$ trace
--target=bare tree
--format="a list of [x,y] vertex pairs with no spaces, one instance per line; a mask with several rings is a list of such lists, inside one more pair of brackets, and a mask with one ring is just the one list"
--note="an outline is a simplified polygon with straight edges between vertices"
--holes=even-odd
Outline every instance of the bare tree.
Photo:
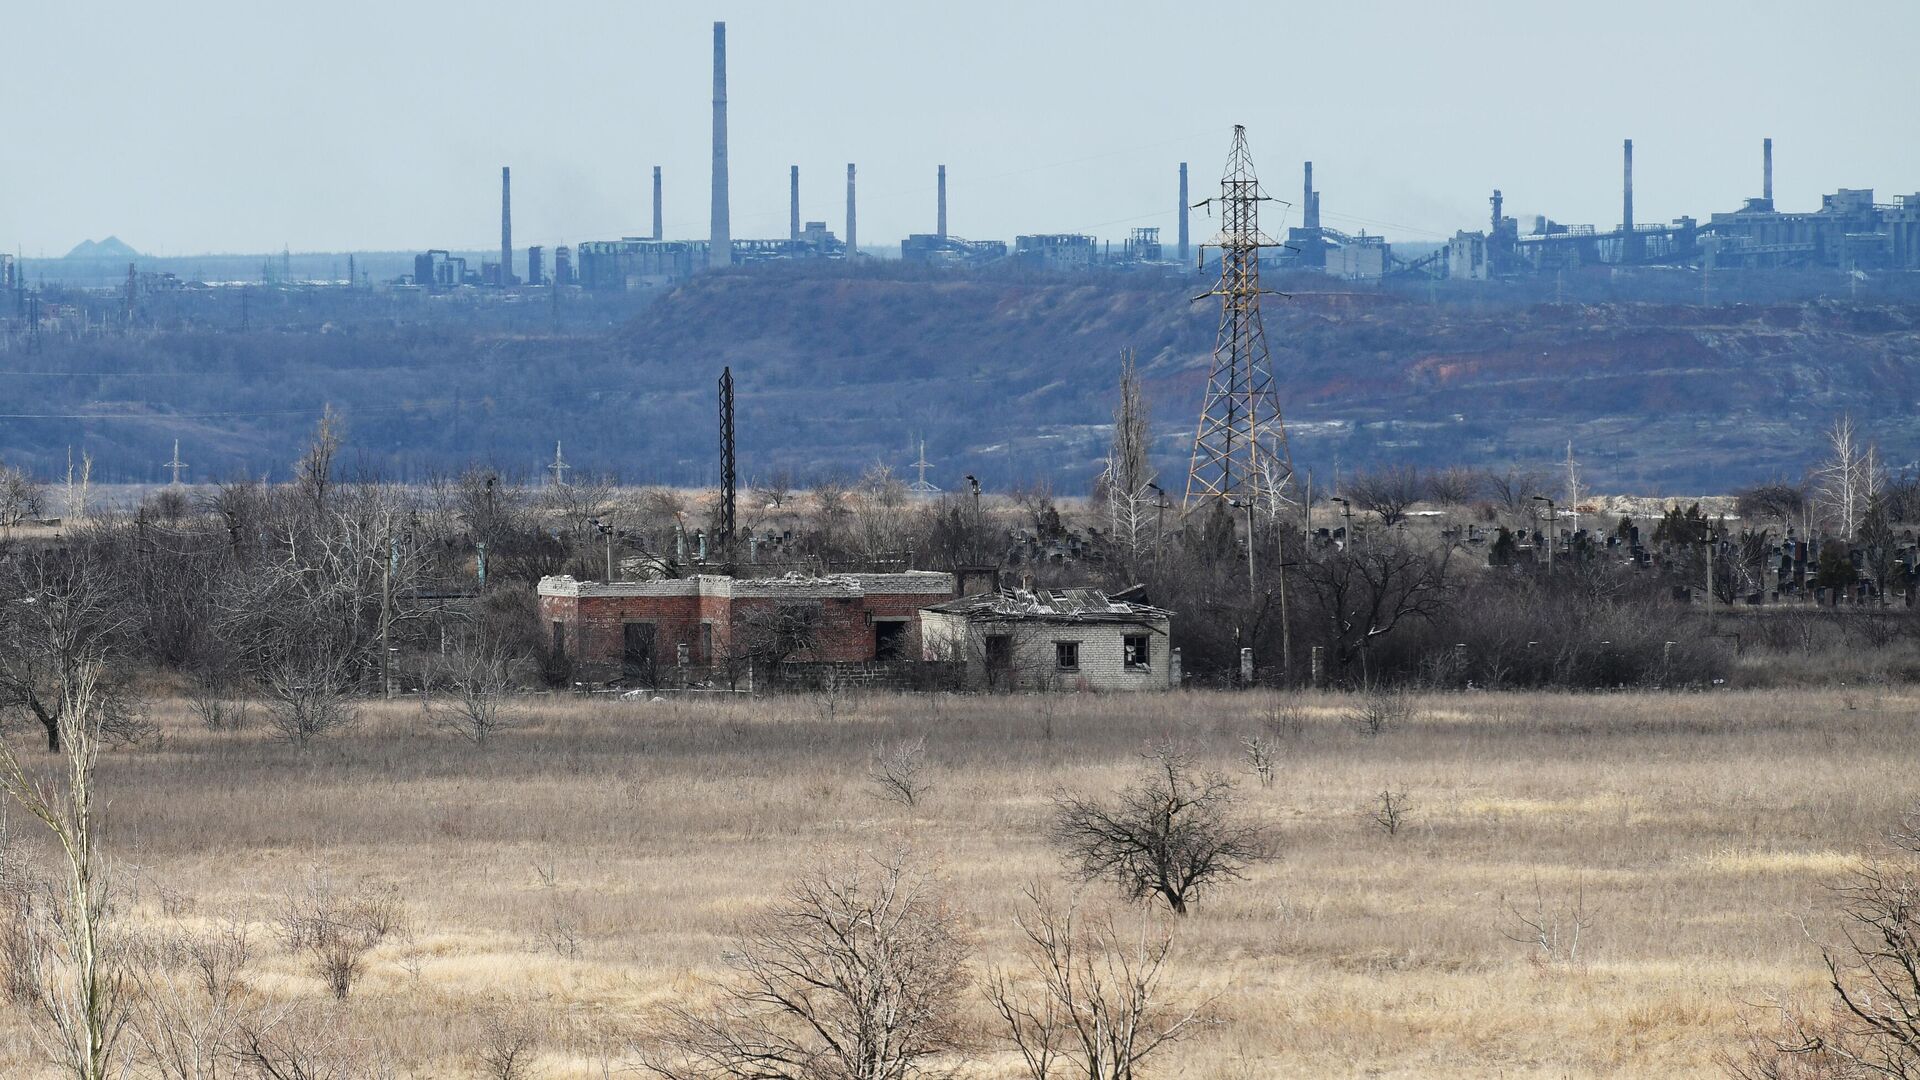
[[750,490],[755,500],[764,508],[781,509],[792,499],[794,490],[794,480],[791,470],[779,468],[762,475],[754,482]]
[[837,869],[796,883],[781,903],[751,923],[729,961],[733,974],[719,989],[719,1001],[705,1012],[671,1005],[645,1048],[640,1067],[666,1080],[901,1080],[921,1073],[928,1059],[955,1048],[960,1037],[956,1003],[966,981],[967,943],[957,915],[935,892],[931,882],[897,855],[865,867]]
[[1390,465],[1353,474],[1343,485],[1345,495],[1356,505],[1377,514],[1383,525],[1391,526],[1405,520],[1407,511],[1423,496],[1426,487],[1415,465]]
[[1137,559],[1150,541],[1150,523],[1154,521],[1157,503],[1148,493],[1155,479],[1149,462],[1150,425],[1131,348],[1123,350],[1119,390],[1120,399],[1114,415],[1113,435],[1105,467],[1095,488],[1106,504],[1110,540],[1127,560]]
[[1260,827],[1238,820],[1233,782],[1218,773],[1202,772],[1191,756],[1169,743],[1149,751],[1141,776],[1111,803],[1068,794],[1057,795],[1051,837],[1083,880],[1106,879],[1118,884],[1128,899],[1162,898],[1176,914],[1185,915],[1194,899],[1206,890],[1240,878],[1248,864],[1268,857],[1268,841]]
[[1503,470],[1488,470],[1484,478],[1484,484],[1496,505],[1509,515],[1532,512],[1532,503],[1534,496],[1544,493],[1545,481],[1537,472],[1510,466]]
[[1087,919],[1079,911],[1077,899],[1063,906],[1038,887],[1027,888],[1028,907],[1018,918],[1027,970],[1017,974],[998,969],[989,976],[985,993],[1032,1080],[1049,1080],[1063,1072],[1090,1080],[1132,1080],[1152,1053],[1190,1033],[1206,1022],[1199,1009],[1172,1003],[1162,978],[1173,941],[1172,929],[1164,923],[1143,922],[1136,934],[1123,934],[1106,912]]
[[1434,503],[1441,506],[1463,506],[1470,502],[1483,490],[1485,483],[1483,476],[1469,469],[1458,466],[1449,466],[1429,473],[1426,477],[1426,496]]
[[23,469],[0,462],[0,531],[10,532],[14,528],[42,515],[44,511],[45,486]]
[[334,464],[342,442],[342,425],[339,418],[327,404],[301,457],[295,467],[295,484],[302,497],[315,513],[324,513],[333,483]]
[[1841,538],[1851,538],[1855,533],[1868,502],[1877,494],[1884,480],[1877,450],[1872,444],[1862,446],[1850,414],[1842,414],[1827,433],[1828,455],[1815,469],[1817,500],[1834,522]]
[[1370,822],[1391,837],[1396,835],[1405,824],[1412,809],[1405,792],[1396,792],[1388,788],[1381,791],[1376,797],[1375,804],[1369,812]]
[[912,808],[931,790],[932,785],[926,774],[926,743],[922,736],[890,746],[877,746],[870,763],[868,778],[880,798]]
[[1329,550],[1303,562],[1298,575],[1310,600],[1309,606],[1320,620],[1333,660],[1342,673],[1358,662],[1366,678],[1365,660],[1375,641],[1408,620],[1430,620],[1441,614],[1447,587],[1451,549],[1430,550],[1392,535],[1340,550]]
[[51,1032],[49,1048],[65,1071],[78,1080],[105,1080],[114,1075],[118,1045],[128,1018],[125,964],[109,945],[110,878],[99,847],[95,771],[108,720],[102,693],[102,661],[87,655],[64,667],[59,678],[58,737],[53,740],[64,756],[64,782],[27,771],[12,744],[0,739],[0,791],[46,827],[60,851],[62,871],[56,889],[57,903],[49,921],[57,946],[44,955],[45,967],[37,975],[41,1012]]
[[106,570],[89,550],[68,553],[37,552],[16,557],[0,578],[0,716],[9,711],[25,712],[43,728],[49,752],[59,753],[74,689],[84,681],[88,687],[86,724],[96,726],[103,737],[121,741],[135,740],[147,732],[146,722],[112,674],[129,620]]

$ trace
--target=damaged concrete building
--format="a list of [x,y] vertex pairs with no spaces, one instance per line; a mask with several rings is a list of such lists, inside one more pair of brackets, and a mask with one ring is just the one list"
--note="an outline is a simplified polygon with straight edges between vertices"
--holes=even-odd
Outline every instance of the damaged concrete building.
[[1171,612],[1147,604],[1136,589],[1111,595],[1089,587],[1058,590],[1010,589],[928,605],[920,613],[920,635],[928,656],[960,666],[968,685],[997,689],[1057,689],[1111,691],[1157,690],[1179,685],[1179,658],[1169,646]]

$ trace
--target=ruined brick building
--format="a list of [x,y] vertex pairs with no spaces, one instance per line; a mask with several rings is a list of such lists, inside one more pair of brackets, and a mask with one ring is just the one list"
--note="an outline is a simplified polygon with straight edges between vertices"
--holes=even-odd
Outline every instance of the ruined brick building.
[[622,681],[646,685],[699,677],[717,677],[737,681],[748,668],[798,664],[852,664],[923,659],[918,610],[954,595],[954,576],[939,572],[911,571],[744,579],[712,574],[652,581],[592,582],[565,576],[543,578],[537,589],[541,614],[551,633],[551,649],[571,663],[576,680],[591,682]]

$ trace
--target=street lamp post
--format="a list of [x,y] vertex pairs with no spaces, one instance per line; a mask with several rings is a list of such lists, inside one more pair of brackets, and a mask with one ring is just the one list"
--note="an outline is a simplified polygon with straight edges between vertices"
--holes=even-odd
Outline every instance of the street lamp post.
[[1548,508],[1547,568],[1550,579],[1553,571],[1556,519],[1556,512],[1554,500],[1544,495],[1534,495],[1533,500],[1545,502]]
[[602,522],[597,518],[592,518],[588,523],[606,539],[606,562],[605,581],[610,584],[613,579],[613,557],[612,553],[614,532],[613,526]]

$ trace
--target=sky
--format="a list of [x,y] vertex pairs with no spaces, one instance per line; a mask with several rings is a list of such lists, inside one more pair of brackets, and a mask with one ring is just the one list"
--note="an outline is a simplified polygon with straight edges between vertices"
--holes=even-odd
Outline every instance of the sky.
[[[1245,124],[1259,174],[1275,198],[1262,217],[1270,232],[1296,223],[1301,161],[1314,160],[1325,225],[1424,242],[1485,225],[1491,189],[1503,189],[1508,214],[1610,226],[1620,219],[1621,139],[1635,139],[1637,221],[1733,209],[1760,191],[1760,139],[1774,137],[1776,205],[1809,210],[1836,187],[1873,187],[1881,200],[1920,190],[1920,148],[1910,107],[1920,94],[1910,2],[1799,3],[1624,0],[1590,3],[1344,0],[1338,3],[917,2],[361,2],[7,2],[0,14],[7,124],[0,142],[0,249],[47,257],[112,233],[147,254],[497,247],[500,166],[513,166],[516,247],[645,234],[650,228],[650,167],[664,167],[667,236],[705,237],[708,223],[712,21],[728,22],[733,236],[785,236],[789,164],[801,166],[802,214],[844,234],[845,164],[859,165],[859,239],[875,246],[934,229],[936,165],[949,166],[950,232],[973,239],[1072,231],[1119,239],[1135,226],[1175,227],[1177,163],[1189,161],[1196,202],[1217,182],[1234,124]],[[1211,232],[1205,211],[1193,212],[1196,239]]]

